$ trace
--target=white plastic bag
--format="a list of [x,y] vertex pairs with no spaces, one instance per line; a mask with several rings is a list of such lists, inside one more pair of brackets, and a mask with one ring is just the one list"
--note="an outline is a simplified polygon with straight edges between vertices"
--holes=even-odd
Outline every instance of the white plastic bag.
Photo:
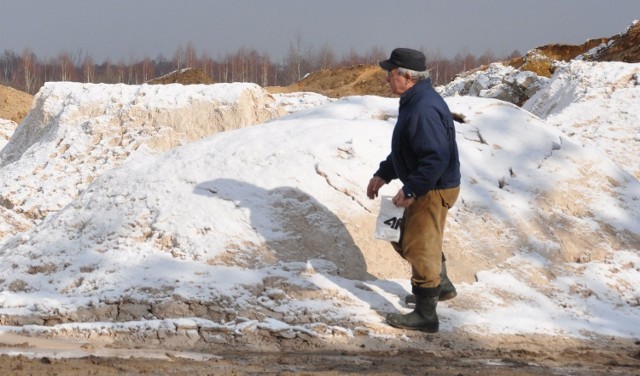
[[400,238],[400,226],[405,208],[397,207],[393,204],[391,196],[381,196],[380,212],[377,219],[375,233],[375,238],[378,239],[388,241],[398,242]]

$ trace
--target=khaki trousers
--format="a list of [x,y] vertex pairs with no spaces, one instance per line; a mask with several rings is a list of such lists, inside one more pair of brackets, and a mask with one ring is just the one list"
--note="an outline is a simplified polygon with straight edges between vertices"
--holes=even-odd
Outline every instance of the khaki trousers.
[[414,203],[405,209],[402,222],[400,227],[401,233],[400,242],[391,242],[394,249],[406,260],[412,265],[412,285],[424,288],[437,288],[440,284],[440,276],[442,261],[442,247],[444,230],[448,211],[455,204],[460,191],[459,187],[439,190],[433,190],[422,196],[418,197]]

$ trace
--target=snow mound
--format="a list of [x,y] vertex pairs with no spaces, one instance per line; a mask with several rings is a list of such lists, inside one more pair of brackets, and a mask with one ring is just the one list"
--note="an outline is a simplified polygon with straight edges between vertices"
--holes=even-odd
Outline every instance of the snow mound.
[[584,145],[594,146],[606,152],[609,157],[636,177],[640,179],[640,164],[637,157],[640,150],[640,112],[636,110],[640,99],[640,64],[631,64],[616,62],[595,62],[573,61],[559,68],[544,88],[539,91],[524,104],[523,108],[535,114]]
[[[472,265],[490,268],[494,264],[513,255],[514,250],[533,249],[555,263],[582,262],[593,260],[604,261],[611,250],[635,248],[639,246],[640,227],[633,218],[632,211],[639,209],[640,187],[637,180],[613,163],[599,150],[591,148],[585,149],[573,143],[558,130],[553,129],[537,118],[509,103],[479,99],[455,97],[447,99],[452,111],[467,114],[467,123],[458,126],[462,171],[464,182],[456,216],[450,228],[454,242],[450,255],[468,260]],[[481,252],[468,254],[469,247]]]
[[[36,96],[34,107],[0,153],[0,204],[31,221],[38,221],[68,204],[99,175],[138,155],[158,153],[218,132],[263,122],[284,113],[275,103],[275,99],[258,86],[253,84],[181,85],[143,85],[139,86],[66,83],[47,83]],[[4,223],[11,220],[3,216]]]
[[[161,155],[130,159],[127,163],[100,176],[70,204],[32,229],[7,241],[0,251],[3,257],[17,262],[15,278],[3,280],[0,305],[13,314],[53,312],[78,321],[88,318],[76,308],[105,307],[92,313],[91,320],[133,319],[170,316],[165,306],[197,301],[224,308],[234,317],[244,310],[260,312],[255,306],[273,306],[286,303],[263,300],[264,288],[283,289],[301,299],[325,299],[327,291],[316,285],[327,276],[371,281],[364,258],[344,223],[358,226],[359,217],[373,217],[377,205],[363,197],[361,185],[369,176],[391,126],[387,121],[374,119],[397,106],[396,101],[376,98],[354,99],[337,102],[322,111],[310,109],[270,123],[223,133],[179,147]],[[154,308],[133,312],[121,307],[132,302]],[[204,317],[219,319],[226,316],[217,309]],[[113,310],[130,313],[112,318]],[[353,299],[337,293],[336,301]],[[267,292],[279,300],[285,293]],[[325,303],[329,311],[335,302]]]
[[[0,241],[6,237],[27,230],[31,225],[30,221],[17,214],[13,209],[13,204],[9,201],[3,198],[5,196],[0,194]],[[10,120],[0,119],[0,152],[11,138],[18,124]]]
[[506,66],[500,63],[493,63],[484,69],[474,70],[457,77],[453,81],[446,85],[438,88],[439,92],[446,97],[457,95],[474,96],[504,100],[511,103],[519,105],[523,103],[542,87],[547,81],[547,77],[541,77],[532,72],[526,71],[521,71],[509,66]]
[[[243,332],[249,326],[272,326],[311,334],[326,333],[327,327],[342,327],[346,332],[383,321],[384,313],[401,309],[398,299],[409,290],[407,267],[386,243],[371,240],[379,201],[366,199],[365,188],[372,172],[387,154],[398,103],[397,98],[351,97],[296,112],[264,124],[219,133],[156,155],[134,158],[100,175],[68,205],[30,229],[0,243],[0,310],[6,324],[149,320],[194,317],[210,321],[204,326],[220,328],[221,338]],[[451,212],[445,247],[452,279],[458,284],[460,296],[440,309],[442,331],[454,328],[479,331],[581,335],[585,331],[627,336],[640,335],[638,306],[640,299],[640,226],[634,217],[640,210],[640,183],[597,150],[571,142],[560,130],[512,104],[492,99],[454,96],[447,99],[452,111],[466,115],[467,122],[457,125],[463,176],[460,200]],[[396,184],[383,187],[381,194],[393,194],[400,187]]]

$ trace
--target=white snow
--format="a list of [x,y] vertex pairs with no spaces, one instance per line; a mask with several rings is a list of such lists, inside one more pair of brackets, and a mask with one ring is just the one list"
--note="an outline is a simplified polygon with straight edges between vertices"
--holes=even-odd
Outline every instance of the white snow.
[[16,123],[10,120],[0,118],[0,150],[6,145],[11,138],[14,132],[17,125]]
[[640,65],[617,62],[600,63],[596,62],[572,61],[565,64],[554,74],[549,83],[526,103],[523,108],[546,120],[548,124],[555,126],[584,145],[592,145],[606,152],[611,159],[640,179],[640,161],[636,156],[640,147],[640,113],[636,110],[640,99]]
[[463,73],[448,84],[438,88],[442,96],[465,95],[499,99],[513,103],[520,103],[523,98],[528,98],[549,80],[545,77],[541,77],[532,72],[518,70],[510,66],[507,66],[502,63],[491,63],[484,69],[478,69]]
[[[146,305],[185,300],[223,307],[230,320],[188,316],[163,318],[152,312],[125,322],[75,322],[46,327],[39,325],[22,327],[26,331],[102,330],[106,328],[221,327],[239,334],[260,328],[283,334],[325,335],[327,331],[351,333],[364,323],[384,323],[384,312],[410,310],[399,302],[410,289],[406,270],[391,271],[392,279],[370,271],[383,269],[367,247],[375,243],[392,258],[392,247],[372,239],[379,201],[366,199],[366,183],[388,151],[398,103],[397,99],[357,96],[334,100],[308,93],[278,95],[267,105],[286,109],[289,114],[263,123],[179,141],[164,149],[130,148],[126,145],[145,145],[149,129],[162,133],[163,126],[144,123],[160,111],[204,112],[202,103],[231,107],[248,87],[244,84],[213,85],[209,88],[174,85],[162,87],[57,83],[45,85],[32,114],[43,122],[24,122],[1,152],[0,175],[0,316],[55,316],[127,301]],[[465,115],[468,122],[456,125],[463,175],[460,199],[450,214],[445,247],[449,267],[460,296],[438,306],[442,331],[463,330],[490,335],[538,333],[577,337],[593,334],[640,338],[640,224],[637,219],[640,208],[638,121],[638,64],[573,62],[557,72],[524,109],[496,99],[456,96],[446,98],[452,110]],[[129,142],[107,142],[114,134],[130,134]],[[102,128],[103,142],[92,139],[95,128]],[[383,187],[383,194],[393,194],[398,184]]]

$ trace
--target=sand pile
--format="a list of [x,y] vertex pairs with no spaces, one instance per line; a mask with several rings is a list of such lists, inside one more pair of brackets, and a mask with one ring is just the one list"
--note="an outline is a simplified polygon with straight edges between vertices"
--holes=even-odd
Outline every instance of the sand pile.
[[394,96],[390,91],[386,82],[386,73],[376,65],[359,65],[352,67],[326,70],[322,70],[310,73],[307,77],[298,82],[286,87],[270,87],[266,89],[270,92],[275,93],[308,92],[318,93],[333,98],[339,98],[344,96],[357,95],[376,95],[386,97]]
[[[41,220],[51,212],[59,210],[103,172],[114,168],[136,153],[158,153],[218,132],[264,122],[282,113],[272,96],[256,85],[250,84],[232,85],[228,84],[191,86],[173,85],[144,85],[140,86],[64,83],[49,83],[42,88],[36,97],[34,108],[0,153],[1,176],[0,181],[0,205],[12,211],[14,215],[3,215],[3,225],[12,228],[24,228],[24,222]],[[70,179],[63,187],[58,182],[61,173]],[[30,165],[34,159],[40,161],[35,165]],[[23,219],[16,222],[15,214]]]
[[203,69],[195,68],[187,68],[175,71],[174,71],[164,76],[152,79],[147,82],[149,84],[168,84],[177,83],[186,85],[197,84],[212,84],[214,83],[213,79],[209,77]]
[[26,116],[30,109],[33,101],[33,96],[29,94],[6,86],[0,85],[0,119],[7,119],[19,124]]

